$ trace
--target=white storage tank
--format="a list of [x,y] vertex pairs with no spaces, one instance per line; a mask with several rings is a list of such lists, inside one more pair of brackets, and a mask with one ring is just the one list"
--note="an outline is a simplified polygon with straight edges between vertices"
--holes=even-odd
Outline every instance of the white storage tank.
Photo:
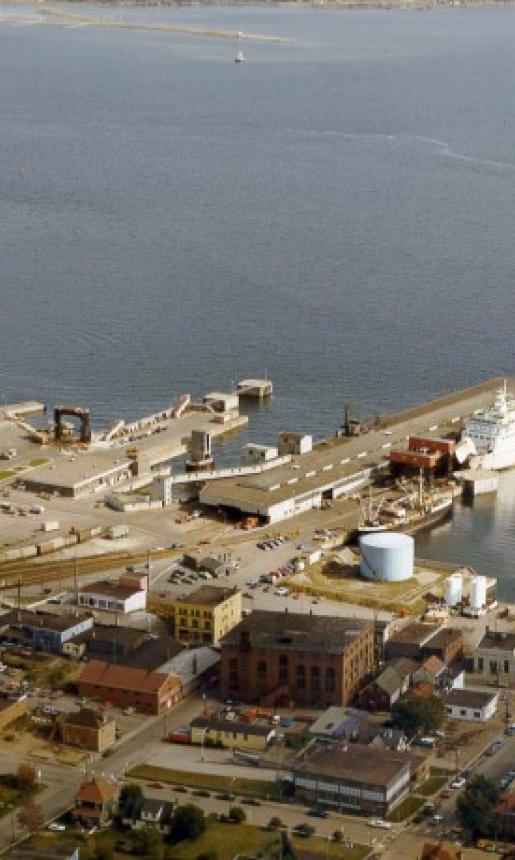
[[463,579],[463,575],[459,573],[455,573],[448,577],[446,581],[445,602],[448,607],[453,607],[462,601]]
[[486,605],[486,578],[483,576],[475,576],[472,581],[471,585],[470,604],[472,609],[479,610]]
[[360,546],[362,557],[360,572],[365,578],[380,581],[400,581],[408,579],[413,576],[414,562],[414,551],[415,543],[413,538],[407,535],[389,532],[364,535],[360,539]]

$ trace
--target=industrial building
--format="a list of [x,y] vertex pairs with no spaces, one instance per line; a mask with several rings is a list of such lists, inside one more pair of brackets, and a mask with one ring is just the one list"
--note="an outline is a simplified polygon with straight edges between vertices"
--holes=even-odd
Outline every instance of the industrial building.
[[172,601],[169,605],[171,612],[172,628],[171,633],[178,641],[190,644],[209,644],[217,646],[221,638],[240,622],[242,615],[242,595],[238,589],[211,585],[202,585],[185,596],[179,597]]
[[342,811],[385,816],[409,794],[411,776],[411,761],[406,753],[375,747],[372,754],[369,746],[344,742],[330,744],[325,741],[313,741],[295,758],[292,769],[292,777],[296,800],[311,805],[324,806]]
[[[199,501],[208,506],[221,507],[238,516],[252,515],[264,522],[274,523],[307,510],[321,506],[323,502],[352,492],[365,485],[373,474],[388,464],[384,458],[378,462],[377,456],[372,463],[362,454],[365,440],[346,440],[334,437],[312,447],[311,437],[300,434],[283,434],[279,437],[278,450],[279,455],[278,466],[257,473],[238,475],[208,481],[199,494]],[[273,466],[273,458],[265,464]]]
[[131,460],[120,456],[120,451],[110,451],[95,450],[78,454],[65,460],[61,460],[58,464],[52,463],[40,467],[29,475],[23,477],[23,482],[27,490],[37,493],[55,493],[63,496],[75,498],[109,489],[122,481],[127,480],[132,476]]
[[157,715],[163,713],[178,702],[182,694],[182,686],[179,677],[161,672],[150,671],[111,664],[99,661],[92,661],[86,665],[77,680],[78,695],[105,702],[120,707],[132,707],[139,712]]
[[144,611],[146,607],[147,590],[136,587],[132,587],[108,581],[100,581],[81,587],[77,596],[79,606],[93,610],[99,610],[124,614],[137,611]]
[[238,697],[245,702],[258,702],[264,705],[275,705],[281,703],[310,707],[328,707],[332,705],[347,705],[360,687],[370,676],[375,665],[373,624],[367,620],[259,610],[253,612],[221,640],[221,697]]
[[66,643],[93,628],[93,617],[89,615],[56,615],[17,609],[11,611],[0,618],[0,640],[5,641],[16,641],[46,652],[59,654],[64,653]]

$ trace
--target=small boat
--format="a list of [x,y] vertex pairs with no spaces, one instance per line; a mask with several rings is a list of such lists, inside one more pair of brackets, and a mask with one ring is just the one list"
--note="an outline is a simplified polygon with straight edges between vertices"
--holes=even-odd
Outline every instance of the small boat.
[[241,63],[245,62],[245,58],[243,53],[240,49],[236,54],[234,59],[235,63]]

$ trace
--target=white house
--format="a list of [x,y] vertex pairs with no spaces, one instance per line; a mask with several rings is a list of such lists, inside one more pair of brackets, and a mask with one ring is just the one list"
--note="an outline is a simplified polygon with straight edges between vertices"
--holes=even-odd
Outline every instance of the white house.
[[83,587],[78,592],[78,605],[90,609],[126,614],[140,610],[145,610],[147,594],[146,590],[135,587],[131,587],[107,581],[99,581]]
[[447,715],[451,718],[456,719],[478,722],[486,722],[496,714],[498,702],[498,692],[483,691],[476,689],[460,689],[454,688],[443,699]]

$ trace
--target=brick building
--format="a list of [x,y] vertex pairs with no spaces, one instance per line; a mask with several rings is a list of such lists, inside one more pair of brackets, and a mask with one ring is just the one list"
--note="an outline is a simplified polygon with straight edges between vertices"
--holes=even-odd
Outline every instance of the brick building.
[[372,623],[359,619],[264,611],[254,611],[221,640],[221,696],[268,705],[287,703],[303,706],[323,707],[348,704],[364,681],[368,679],[374,667],[374,632]]
[[242,615],[242,594],[237,589],[211,585],[203,585],[184,596],[176,598],[170,605],[172,616],[172,635],[179,641],[186,643],[218,645],[221,638],[240,622]]
[[181,681],[176,675],[111,664],[99,661],[92,661],[83,670],[77,681],[78,695],[99,700],[120,707],[133,707],[138,713],[161,714],[179,701],[182,691]]
[[105,714],[101,714],[90,708],[82,708],[79,712],[67,714],[60,723],[60,730],[63,743],[69,745],[96,752],[102,752],[114,745],[116,738],[116,721]]

